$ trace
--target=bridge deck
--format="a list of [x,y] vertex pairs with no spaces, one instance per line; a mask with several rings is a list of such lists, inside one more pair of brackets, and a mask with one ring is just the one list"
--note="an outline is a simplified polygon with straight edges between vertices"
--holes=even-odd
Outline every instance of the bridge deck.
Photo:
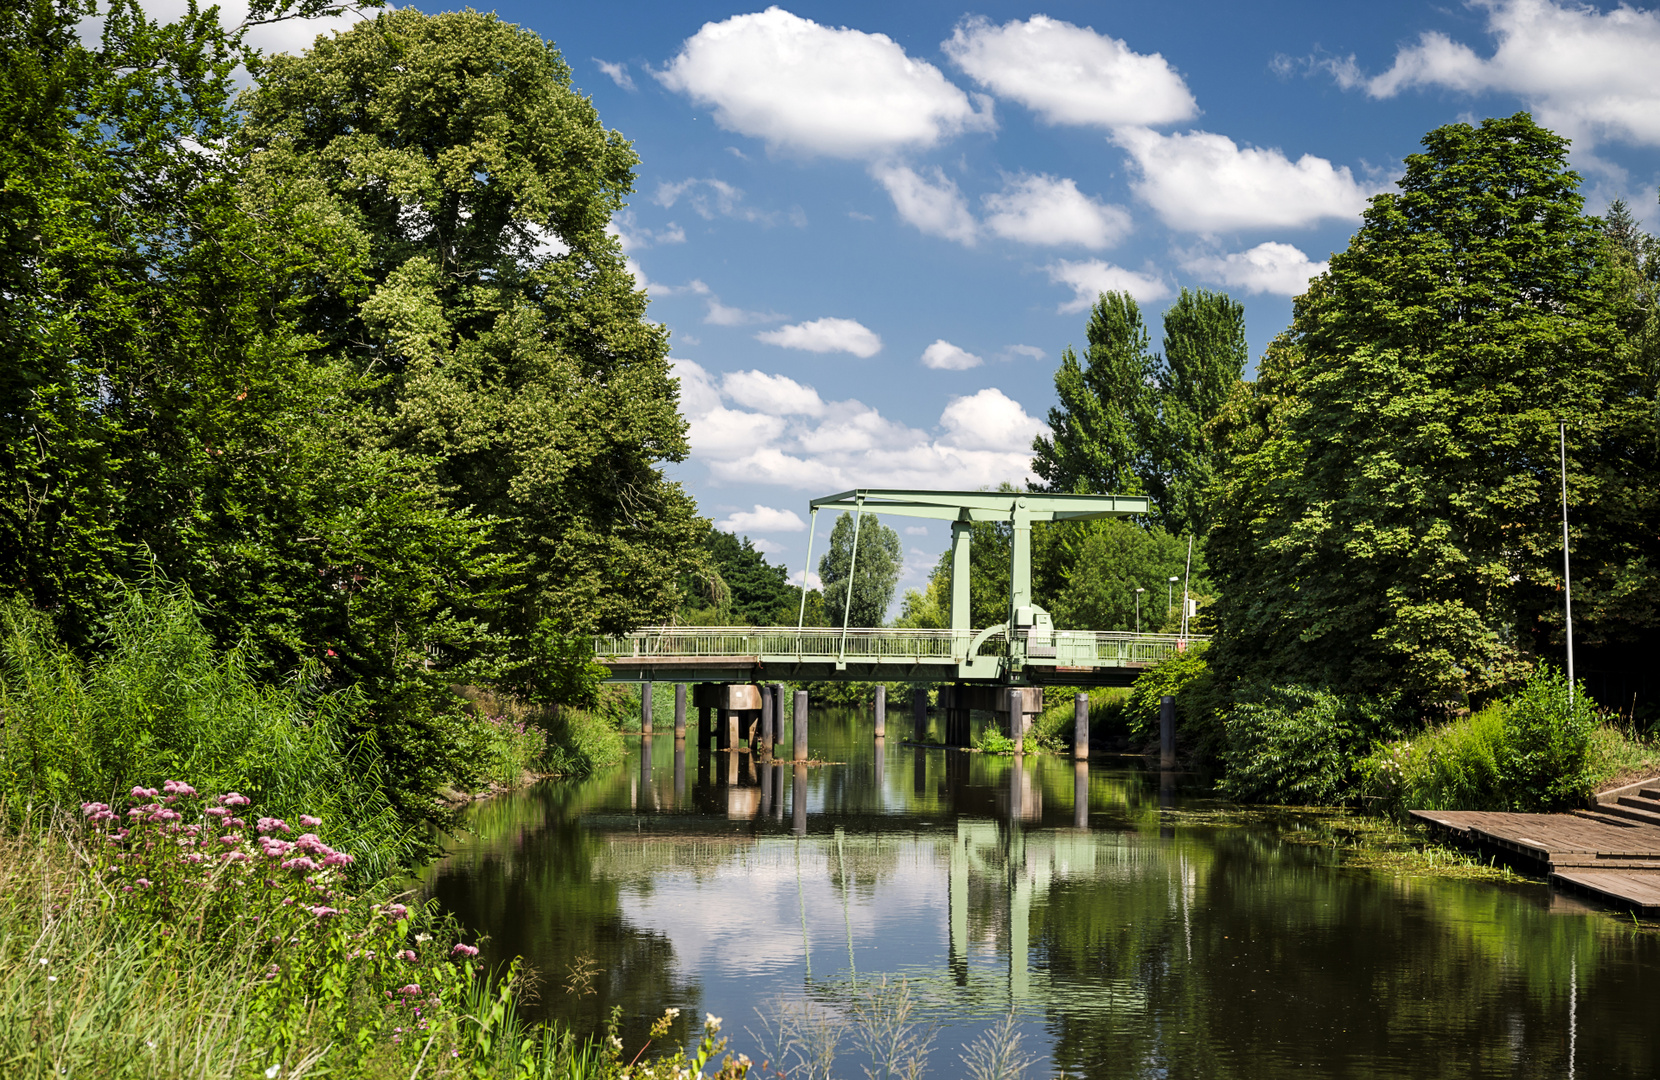
[[[595,658],[610,669],[612,680],[740,682],[767,680],[802,681],[943,681],[1008,682],[1017,674],[1010,670],[1006,633],[940,630],[798,628],[792,627],[659,627],[595,639]],[[1027,639],[1021,680],[1037,683],[1107,684],[1126,683],[1157,662],[1208,639],[1158,634],[1057,630]]]

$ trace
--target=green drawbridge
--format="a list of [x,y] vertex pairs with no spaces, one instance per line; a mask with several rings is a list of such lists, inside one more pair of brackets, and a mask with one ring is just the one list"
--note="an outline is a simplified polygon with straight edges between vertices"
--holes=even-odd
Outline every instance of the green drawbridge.
[[[1151,665],[1206,639],[1192,636],[1075,630],[1054,627],[1049,613],[1033,603],[1031,583],[1031,524],[1037,522],[1075,521],[1148,513],[1148,500],[1140,497],[871,489],[857,489],[812,501],[807,560],[809,568],[819,509],[850,510],[856,518],[850,565],[856,565],[860,522],[864,513],[937,519],[952,522],[950,628],[917,630],[839,627],[657,627],[595,638],[595,654],[614,680],[639,682],[744,683],[826,681],[893,681],[1018,686],[1067,685],[1127,685]],[[1009,602],[1004,623],[977,629],[970,625],[970,554],[973,522],[1004,523],[1012,528]]]

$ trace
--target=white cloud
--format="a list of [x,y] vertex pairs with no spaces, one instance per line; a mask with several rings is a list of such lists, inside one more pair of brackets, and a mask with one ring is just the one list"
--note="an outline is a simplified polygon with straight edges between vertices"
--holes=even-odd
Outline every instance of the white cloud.
[[756,370],[728,372],[723,377],[721,387],[724,394],[739,404],[771,414],[818,416],[825,414],[825,405],[817,391],[786,376],[769,374]]
[[1170,295],[1170,288],[1160,279],[1141,274],[1098,260],[1075,261],[1059,260],[1047,268],[1051,281],[1072,288],[1076,294],[1073,300],[1062,303],[1057,310],[1064,314],[1087,310],[1095,303],[1099,293],[1106,292],[1126,292],[1142,304]]
[[[687,237],[682,227],[672,222],[662,229],[655,232],[638,224],[633,211],[625,209],[617,213],[606,226],[606,231],[617,237],[625,255],[657,245],[684,243]],[[554,241],[568,252],[568,247],[554,237]]]
[[903,526],[903,533],[907,536],[925,536],[929,534],[929,530],[926,525]]
[[1021,102],[1050,123],[1109,127],[1162,124],[1186,119],[1196,114],[1196,102],[1183,80],[1160,54],[1136,54],[1122,41],[1039,14],[1024,22],[1013,21],[998,27],[982,17],[966,18],[942,46],[947,55],[972,78],[1001,96]]
[[715,376],[694,362],[676,359],[672,368],[681,385],[682,410],[689,422],[693,464],[702,464],[714,484],[768,485],[820,493],[860,486],[975,489],[1008,480],[1020,483],[1029,478],[1031,438],[1047,429],[997,388],[950,400],[932,433],[893,421],[858,400],[824,402],[814,390],[784,376],[751,370]]
[[1128,152],[1138,174],[1131,187],[1171,228],[1200,233],[1246,228],[1307,226],[1328,218],[1357,218],[1372,191],[1354,179],[1348,167],[1336,167],[1328,160],[1306,154],[1293,163],[1281,150],[1239,146],[1226,136],[1205,132],[1163,135],[1145,128],[1125,128],[1114,133],[1113,139]]
[[1110,247],[1119,242],[1131,229],[1130,215],[1121,207],[1101,203],[1081,193],[1073,180],[1045,175],[1020,174],[1009,179],[1003,191],[986,195],[983,200],[989,214],[984,225],[997,235],[1028,244],[1053,246],[1074,244],[1093,249]]
[[941,424],[949,431],[944,440],[948,444],[969,449],[1029,453],[1035,436],[1048,432],[1047,426],[1025,412],[1022,406],[995,388],[986,388],[971,396],[953,398],[942,413]]
[[788,579],[790,583],[798,586],[802,584],[803,576],[805,572],[808,590],[822,590],[822,580],[816,572],[806,572],[798,570],[792,573]]
[[[781,215],[773,211],[765,211],[746,204],[744,190],[716,178],[689,178],[680,182],[660,182],[652,201],[665,208],[672,208],[683,198],[700,217],[708,221],[720,216],[769,225],[777,223]],[[792,223],[805,224],[792,216]]]
[[[245,41],[268,56],[277,53],[298,54],[311,47],[317,38],[344,32],[366,17],[359,9],[348,8],[338,14],[306,19],[296,18],[250,27]],[[145,0],[141,5],[145,16],[162,23],[175,22],[187,14],[187,4],[182,0]],[[249,13],[248,0],[224,0],[217,4],[220,24],[228,28],[237,27],[247,20]],[[95,44],[102,32],[103,16],[82,19],[77,26],[78,36],[87,44]]]
[[846,352],[864,359],[874,355],[883,347],[878,335],[855,320],[827,317],[757,334],[756,339],[766,344],[818,353]]
[[936,166],[931,169],[932,180],[905,166],[881,165],[873,168],[872,173],[886,188],[901,218],[926,234],[938,236],[972,246],[977,239],[977,225],[958,187]]
[[980,366],[983,362],[982,358],[942,339],[938,339],[926,348],[921,357],[923,365],[929,369],[960,371]]
[[609,77],[616,85],[626,91],[633,92],[637,89],[625,63],[608,62],[597,58],[591,58],[602,73]]
[[806,526],[801,517],[793,511],[755,504],[753,511],[737,511],[715,524],[719,528],[730,533],[770,533],[803,531]]
[[703,322],[710,325],[727,326],[739,326],[782,321],[787,317],[773,312],[764,312],[752,311],[725,305],[716,297],[711,296],[706,299],[707,312]]
[[1304,293],[1311,278],[1326,271],[1330,263],[1312,261],[1297,247],[1279,242],[1266,242],[1246,251],[1221,255],[1197,256],[1184,261],[1183,268],[1208,280],[1243,289],[1251,293],[1267,293],[1292,296]]
[[[1391,69],[1362,83],[1374,98],[1389,98],[1410,87],[1439,87],[1471,93],[1495,91],[1515,93],[1528,101],[1541,124],[1582,139],[1594,134],[1640,145],[1660,144],[1660,11],[1638,9],[1623,3],[1606,12],[1581,4],[1564,5],[1546,0],[1478,0],[1470,5],[1486,12],[1488,33],[1497,40],[1491,57],[1480,57],[1472,48],[1435,31],[1422,34],[1417,43],[1398,51]],[[1356,72],[1348,81],[1351,85],[1363,82]]]
[[1024,357],[1039,362],[1046,360],[1048,355],[1044,349],[1035,346],[1022,344],[1007,346],[997,358],[1001,360],[1011,360],[1017,357]]
[[902,149],[930,147],[962,131],[993,126],[988,101],[977,110],[967,95],[927,62],[908,57],[902,47],[884,35],[824,26],[776,7],[706,24],[682,45],[681,51],[657,77],[665,86],[715,110],[716,122],[726,129],[765,140],[771,150],[860,159],[879,157]]

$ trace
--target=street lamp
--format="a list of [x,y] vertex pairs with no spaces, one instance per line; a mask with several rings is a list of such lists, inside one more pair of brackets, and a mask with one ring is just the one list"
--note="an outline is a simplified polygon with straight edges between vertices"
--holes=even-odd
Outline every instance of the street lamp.
[[1178,576],[1170,576],[1168,579],[1167,592],[1167,620],[1173,609],[1173,590],[1174,584],[1179,580]]
[[1137,636],[1141,633],[1139,607],[1140,609],[1140,598],[1145,589],[1138,586],[1134,591],[1135,593],[1135,624]]

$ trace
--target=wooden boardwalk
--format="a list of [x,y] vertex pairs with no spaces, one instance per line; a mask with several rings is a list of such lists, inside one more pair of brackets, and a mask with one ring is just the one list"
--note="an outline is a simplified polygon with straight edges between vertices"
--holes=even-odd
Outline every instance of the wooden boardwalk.
[[1501,851],[1541,866],[1554,885],[1590,895],[1607,903],[1660,916],[1660,782],[1651,781],[1599,797],[1596,806],[1566,814],[1531,814],[1494,812],[1419,810],[1409,811],[1412,817],[1462,843]]

